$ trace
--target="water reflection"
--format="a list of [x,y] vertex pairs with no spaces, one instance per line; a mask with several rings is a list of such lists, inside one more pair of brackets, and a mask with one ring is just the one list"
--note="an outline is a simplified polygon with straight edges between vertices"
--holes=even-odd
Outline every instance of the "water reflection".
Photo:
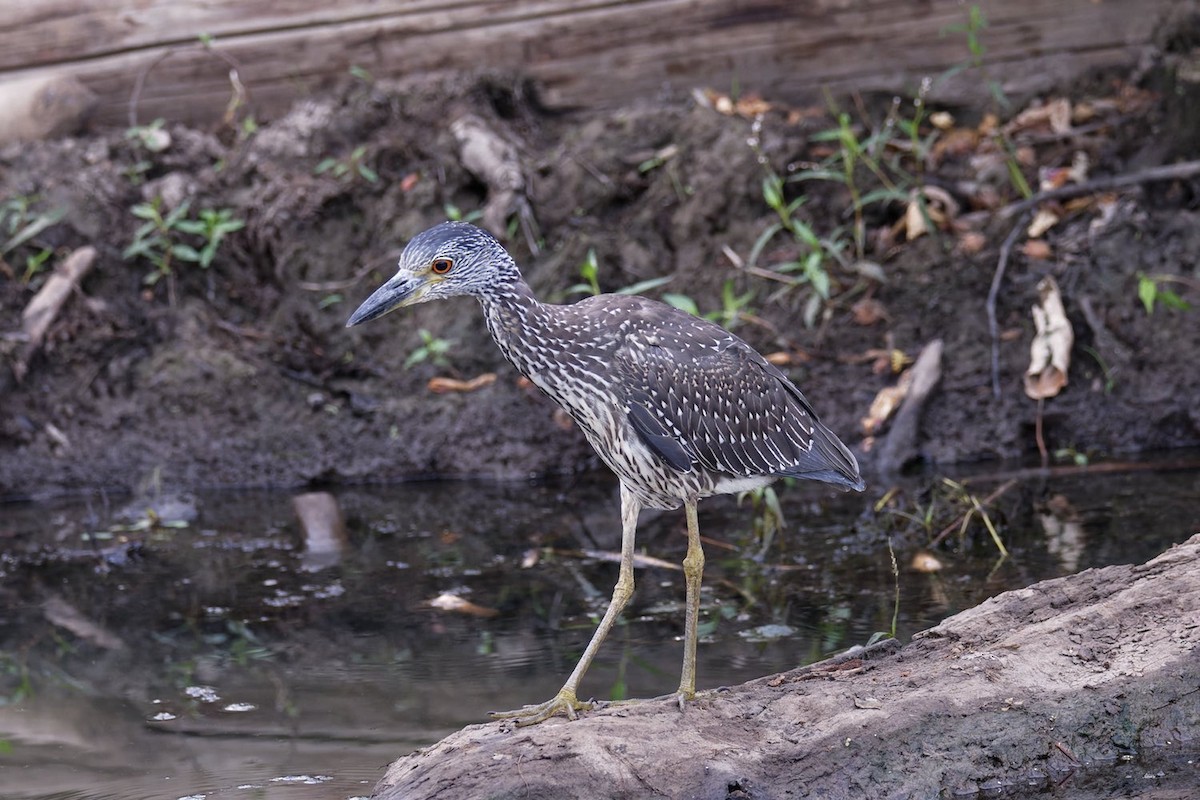
[[[283,493],[204,493],[149,512],[145,502],[123,508],[100,499],[3,508],[0,535],[0,792],[5,798],[365,797],[389,760],[497,711],[543,700],[557,691],[588,639],[616,578],[616,565],[602,556],[618,548],[620,529],[614,484],[599,480],[568,485],[426,484],[341,490],[336,495],[350,538],[326,567],[307,559],[291,496]],[[1002,561],[986,535],[950,536],[937,553],[945,568],[932,574],[906,568],[927,540],[921,514],[943,502],[928,479],[899,486],[893,513],[875,506],[885,488],[861,497],[801,485],[780,489],[788,529],[755,562],[754,509],[719,497],[702,505],[702,528],[709,536],[698,675],[700,689],[735,683],[805,663],[889,629],[895,612],[901,639],[997,592],[1091,566],[1143,561],[1192,533],[1200,475],[1194,471],[1070,477],[1018,483],[989,509],[1013,554]],[[681,512],[643,517],[638,547],[668,563],[646,562],[636,570],[637,590],[626,620],[613,632],[585,680],[582,692],[599,698],[666,695],[678,685],[683,580],[676,568],[687,544]],[[900,569],[899,610],[886,533],[890,531]],[[971,489],[985,496],[998,482],[978,475]]]

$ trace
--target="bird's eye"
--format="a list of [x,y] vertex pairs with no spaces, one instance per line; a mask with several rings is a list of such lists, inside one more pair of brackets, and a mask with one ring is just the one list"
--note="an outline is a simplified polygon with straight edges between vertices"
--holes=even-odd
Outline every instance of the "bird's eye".
[[439,275],[444,275],[450,272],[453,266],[453,262],[447,258],[439,258],[432,261],[431,266],[432,272]]

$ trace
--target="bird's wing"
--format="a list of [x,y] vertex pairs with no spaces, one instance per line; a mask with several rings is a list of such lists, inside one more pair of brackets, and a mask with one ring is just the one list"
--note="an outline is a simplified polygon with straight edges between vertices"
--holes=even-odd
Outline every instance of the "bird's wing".
[[779,371],[742,340],[708,323],[631,333],[615,356],[631,425],[643,442],[673,468],[682,472],[698,464],[709,470],[734,476],[788,475],[815,479],[857,488],[861,484],[856,461],[836,436],[821,424],[803,394]]

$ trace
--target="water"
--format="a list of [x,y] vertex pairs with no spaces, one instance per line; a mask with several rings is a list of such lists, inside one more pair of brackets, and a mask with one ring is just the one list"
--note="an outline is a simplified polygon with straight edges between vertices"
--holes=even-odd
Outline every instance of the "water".
[[[0,508],[0,797],[12,800],[178,798],[349,798],[367,796],[390,760],[498,711],[549,698],[571,670],[611,592],[617,566],[597,555],[619,547],[615,484],[595,479],[569,485],[425,484],[340,490],[336,493],[351,535],[339,562],[323,569],[304,569],[303,543],[287,493],[212,493],[161,506],[155,525],[142,503],[95,498]],[[901,639],[995,593],[1092,566],[1143,561],[1195,532],[1200,472],[1192,470],[1028,479],[1010,483],[989,510],[1012,555],[1002,559],[978,519],[958,538],[962,493],[928,476],[901,486],[886,508],[875,508],[888,486],[857,497],[806,486],[780,488],[788,531],[753,561],[760,545],[751,532],[762,512],[724,497],[701,506],[701,531],[708,539],[698,685],[702,688],[731,684],[797,666],[890,629],[894,612]],[[585,679],[581,693],[599,698],[666,695],[678,685],[683,575],[663,565],[636,569],[636,597]],[[685,548],[682,513],[643,514],[638,548],[677,565]],[[944,569],[930,574],[908,566],[931,535],[948,526],[955,530],[934,552]],[[976,475],[966,488],[981,499],[1004,484],[1004,476]],[[476,604],[474,614],[435,608],[448,595]],[[899,561],[899,605],[887,542],[889,532]]]

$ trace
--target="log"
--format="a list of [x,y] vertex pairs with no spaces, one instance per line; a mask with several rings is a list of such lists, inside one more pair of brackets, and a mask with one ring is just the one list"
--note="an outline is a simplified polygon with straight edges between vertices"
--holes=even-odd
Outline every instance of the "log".
[[[201,125],[219,120],[231,97],[229,73],[232,60],[260,119],[274,117],[296,99],[360,66],[381,80],[486,68],[526,73],[539,81],[551,106],[612,107],[635,97],[659,97],[665,87],[680,93],[701,85],[728,91],[735,85],[786,102],[821,102],[821,88],[911,93],[920,82],[971,62],[964,33],[946,31],[967,21],[962,0],[936,0],[900,6],[878,0],[851,3],[827,0],[627,0],[413,1],[389,4],[360,0],[336,4],[309,0],[249,4],[232,0],[149,0],[134,5],[122,0],[0,0],[0,81],[45,73],[76,77],[98,95],[97,120],[105,124],[128,124],[129,100],[140,75],[146,79],[136,109],[140,124],[159,117]],[[932,99],[954,102],[987,99],[989,81],[1000,81],[1011,95],[1044,90],[1093,67],[1133,66],[1163,22],[1194,7],[1192,0],[1146,0],[1137,4],[1086,0],[982,0],[989,25],[980,34],[988,75],[967,68],[938,85]],[[199,41],[204,33],[221,53]]]
[[[633,797],[660,798],[897,798],[973,795],[1010,787],[1044,787],[1158,748],[1195,747],[1200,730],[1200,543],[1199,534],[1145,564],[1094,569],[1005,593],[913,637],[908,646],[873,647],[855,657],[836,659],[731,688],[705,692],[681,714],[668,699],[600,708],[573,722],[555,719],[524,730],[497,723],[472,726],[393,763],[372,796],[381,800],[457,797],[577,798]],[[1194,788],[1195,768],[1181,777]]]

